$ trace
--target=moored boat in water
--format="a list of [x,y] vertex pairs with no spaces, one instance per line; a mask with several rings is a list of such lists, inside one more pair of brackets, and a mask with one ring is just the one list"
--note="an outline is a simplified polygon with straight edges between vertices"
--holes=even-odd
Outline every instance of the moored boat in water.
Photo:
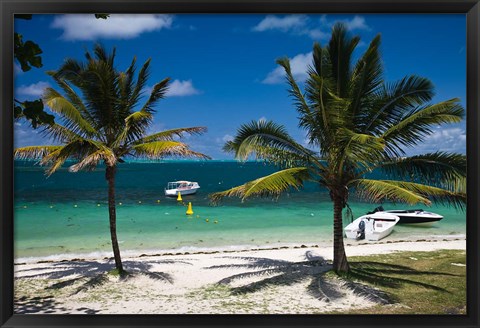
[[198,182],[185,181],[184,180],[180,181],[168,182],[167,186],[165,189],[165,195],[168,196],[178,196],[179,192],[182,196],[185,195],[195,194],[200,187],[198,183]]
[[358,218],[344,228],[346,238],[358,240],[364,239],[372,241],[377,241],[386,237],[392,232],[394,227],[399,221],[399,217],[393,214],[385,213],[375,213],[362,216]]
[[381,206],[375,208],[372,212],[368,212],[367,214],[386,213],[394,214],[400,218],[399,224],[407,224],[426,225],[430,225],[443,219],[443,216],[432,212],[424,211],[423,209],[401,210],[386,210]]

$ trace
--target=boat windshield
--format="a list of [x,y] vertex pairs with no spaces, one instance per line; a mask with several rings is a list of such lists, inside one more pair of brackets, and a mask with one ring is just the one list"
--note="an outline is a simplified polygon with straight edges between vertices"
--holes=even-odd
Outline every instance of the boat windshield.
[[177,189],[186,188],[192,184],[187,182],[181,181],[183,182],[169,182],[167,186],[167,190],[173,189]]

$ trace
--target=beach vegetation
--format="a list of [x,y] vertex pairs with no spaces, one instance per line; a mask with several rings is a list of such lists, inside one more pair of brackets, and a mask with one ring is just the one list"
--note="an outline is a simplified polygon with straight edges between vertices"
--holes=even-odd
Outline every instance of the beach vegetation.
[[15,159],[38,159],[40,164],[46,166],[46,175],[50,176],[70,159],[68,171],[93,170],[100,165],[105,169],[105,177],[108,187],[108,210],[111,241],[116,269],[120,274],[124,271],[117,237],[116,214],[115,179],[118,167],[127,158],[136,157],[154,159],[161,159],[165,157],[188,157],[208,159],[207,155],[191,150],[188,145],[180,140],[185,134],[198,135],[207,131],[204,126],[177,128],[149,133],[154,117],[156,104],[164,97],[168,89],[170,79],[166,78],[154,85],[145,101],[143,97],[150,70],[150,59],[148,59],[136,74],[136,59],[132,60],[128,68],[124,71],[118,70],[115,65],[115,48],[109,54],[105,48],[98,44],[94,48],[93,54],[87,51],[83,62],[75,59],[66,59],[59,69],[48,73],[58,86],[59,90],[49,87],[45,91],[41,99],[56,116],[55,122],[44,126],[43,133],[52,140],[52,145],[29,146],[15,149],[14,153]]
[[[277,197],[285,191],[302,188],[305,182],[312,181],[328,191],[333,205],[333,222],[334,270],[338,272],[349,272],[350,268],[345,251],[343,239],[343,214],[349,211],[348,201],[352,193],[361,200],[377,203],[388,201],[404,203],[409,205],[422,204],[429,206],[434,202],[453,206],[464,209],[466,201],[466,155],[439,151],[413,155],[406,151],[419,145],[434,133],[434,129],[444,124],[459,123],[464,119],[464,109],[457,98],[432,103],[435,92],[433,83],[427,78],[414,75],[408,75],[395,82],[386,82],[380,50],[381,36],[377,34],[359,57],[354,53],[360,43],[360,37],[350,35],[344,24],[338,23],[333,27],[330,41],[323,47],[318,43],[313,44],[313,60],[307,71],[307,78],[304,84],[299,85],[293,75],[289,59],[281,58],[276,61],[284,69],[291,97],[299,119],[298,126],[306,132],[307,146],[295,141],[281,124],[265,120],[253,121],[240,126],[233,139],[225,144],[224,150],[235,154],[236,159],[244,161],[253,158],[271,163],[279,167],[279,171],[221,192],[211,194],[210,198],[214,204],[226,197],[238,197],[244,200],[250,197]],[[386,178],[376,179],[370,174],[381,170]]]
[[[388,294],[393,303],[389,306],[379,305],[367,309],[347,311],[351,314],[466,314],[466,251],[452,250],[440,250],[432,252],[401,252],[385,255],[358,256],[350,258],[352,270],[347,274],[342,275],[344,279],[369,285]],[[337,274],[331,272],[332,276]]]

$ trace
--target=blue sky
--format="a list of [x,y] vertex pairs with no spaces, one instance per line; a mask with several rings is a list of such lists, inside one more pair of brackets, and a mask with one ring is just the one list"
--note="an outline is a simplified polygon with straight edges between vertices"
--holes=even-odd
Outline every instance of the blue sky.
[[[167,97],[158,103],[152,132],[176,127],[207,126],[209,131],[201,136],[190,137],[186,140],[192,149],[209,155],[215,159],[230,159],[234,157],[221,151],[223,144],[232,137],[239,126],[252,120],[268,119],[284,125],[296,140],[305,144],[305,132],[298,128],[297,114],[288,95],[283,73],[275,62],[278,57],[290,57],[293,73],[300,83],[305,77],[306,66],[311,62],[312,44],[316,41],[323,45],[329,41],[331,26],[338,21],[344,21],[352,34],[362,36],[356,55],[361,54],[375,35],[382,34],[381,48],[386,82],[392,82],[412,73],[430,78],[436,88],[435,102],[458,97],[465,107],[466,91],[466,20],[464,14],[445,14],[425,15],[421,14],[355,15],[260,15],[253,14],[195,15],[111,15],[108,20],[95,19],[93,15],[71,15],[35,15],[31,21],[15,20],[15,30],[23,35],[23,40],[34,40],[43,50],[43,67],[23,73],[15,63],[15,97],[22,100],[39,98],[44,87],[56,85],[44,72],[57,69],[67,57],[83,60],[85,50],[92,50],[94,44],[100,42],[108,49],[117,48],[116,66],[124,71],[136,55],[138,67],[151,57],[151,73],[148,83],[149,88],[166,77],[173,79]],[[406,152],[410,154],[441,150],[465,153],[466,130],[463,123],[437,128],[424,144]],[[32,130],[27,122],[15,122],[15,147],[51,143],[37,131]]]

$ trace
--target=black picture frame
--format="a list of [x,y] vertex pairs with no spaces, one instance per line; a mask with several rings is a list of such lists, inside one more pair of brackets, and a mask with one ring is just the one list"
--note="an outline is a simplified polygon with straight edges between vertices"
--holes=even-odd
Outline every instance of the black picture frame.
[[[480,68],[480,0],[369,0],[365,1],[351,0],[201,0],[144,0],[138,1],[128,0],[114,1],[102,0],[70,1],[48,0],[0,0],[0,14],[2,25],[0,84],[2,111],[0,123],[0,208],[1,212],[0,241],[0,327],[154,327],[209,326],[259,327],[274,326],[308,327],[312,326],[331,327],[408,327],[479,327],[479,239],[480,233],[478,219],[480,204],[479,198],[480,174],[479,170],[480,118],[478,112],[480,108],[479,86]],[[13,14],[71,13],[162,13],[383,13],[462,13],[466,15],[467,27],[467,95],[466,103],[467,113],[467,259],[467,314],[442,316],[422,315],[332,315],[328,316],[322,315],[21,315],[13,314],[13,235],[13,81]]]

